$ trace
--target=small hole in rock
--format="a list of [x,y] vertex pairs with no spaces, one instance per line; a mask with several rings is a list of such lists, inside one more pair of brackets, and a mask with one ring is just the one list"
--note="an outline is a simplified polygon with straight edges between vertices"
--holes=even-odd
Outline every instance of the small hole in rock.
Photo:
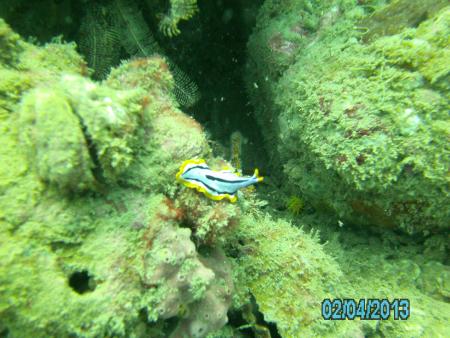
[[69,286],[75,291],[80,294],[83,294],[87,292],[91,292],[94,291],[95,287],[94,281],[93,279],[86,270],[82,270],[84,271],[77,271],[71,274],[69,278]]

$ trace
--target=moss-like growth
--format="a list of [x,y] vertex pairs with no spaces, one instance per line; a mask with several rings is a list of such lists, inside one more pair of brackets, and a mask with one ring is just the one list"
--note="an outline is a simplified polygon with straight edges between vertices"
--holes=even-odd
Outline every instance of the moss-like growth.
[[44,181],[56,185],[61,189],[78,190],[84,190],[91,187],[95,181],[91,171],[94,165],[90,157],[87,142],[83,134],[79,119],[73,112],[69,102],[63,92],[44,89],[37,89],[24,97],[19,118],[20,138],[22,143],[27,149],[29,163],[36,168],[37,175]]
[[142,118],[142,91],[120,91],[95,84],[79,76],[63,75],[60,80],[44,89],[39,87],[24,98],[19,112],[20,136],[23,144],[29,149],[30,161],[36,166],[39,176],[45,181],[55,184],[63,189],[80,191],[93,187],[94,180],[105,181],[116,181],[117,177],[129,166],[133,158],[133,150],[136,146],[136,131],[139,122]]
[[195,239],[198,243],[212,245],[217,245],[225,241],[225,235],[233,231],[238,224],[241,213],[239,207],[226,201],[214,201],[206,198],[201,194],[191,189],[183,188],[175,205],[179,213],[182,222],[191,228]]
[[0,58],[0,62],[6,65],[10,65],[14,64],[17,60],[17,55],[21,50],[20,39],[19,35],[12,31],[10,27],[0,18],[0,49],[2,52]]
[[[36,47],[20,41],[23,49],[15,54],[15,67],[10,67],[3,61],[0,68],[10,75],[0,78],[0,88],[7,92],[13,78],[18,80],[11,88],[19,88],[14,95],[6,96],[7,108],[1,115],[0,216],[1,251],[0,284],[9,286],[0,288],[0,327],[2,332],[28,337],[65,336],[73,335],[87,337],[109,336],[168,337],[172,328],[154,322],[166,318],[153,310],[170,301],[170,291],[164,292],[169,283],[163,275],[153,281],[159,288],[158,292],[146,283],[149,279],[146,261],[156,262],[162,253],[157,247],[152,251],[153,234],[160,235],[157,230],[164,226],[184,234],[198,266],[209,272],[209,279],[203,283],[201,271],[186,269],[187,279],[197,281],[191,285],[192,302],[186,302],[187,310],[198,302],[206,301],[204,309],[212,303],[221,315],[204,321],[200,329],[196,317],[192,315],[192,323],[183,323],[184,327],[193,327],[197,337],[224,326],[229,299],[217,297],[217,290],[223,291],[227,263],[223,261],[224,266],[211,268],[206,255],[201,262],[196,248],[189,238],[189,230],[180,228],[179,219],[169,206],[161,192],[170,192],[174,198],[177,188],[175,176],[182,159],[206,155],[209,149],[205,137],[197,123],[176,109],[170,90],[171,75],[160,57],[141,60],[139,69],[146,72],[146,77],[141,76],[126,64],[113,73],[124,82],[119,86],[113,75],[106,84],[95,83],[81,76],[80,59],[71,46],[57,43],[43,47]],[[54,60],[50,54],[56,51],[60,60]],[[181,241],[181,237],[171,243],[176,247]],[[52,60],[48,63],[37,63],[43,59]],[[143,178],[148,179],[151,189],[145,184]],[[79,192],[94,189],[97,193]]]
[[[261,97],[259,109],[269,142],[276,164],[285,165],[285,177],[281,192],[266,184],[268,202],[255,199],[255,191],[244,191],[237,204],[212,201],[176,183],[175,175],[184,160],[199,157],[220,168],[223,159],[213,158],[202,126],[177,108],[171,91],[175,85],[166,59],[157,56],[135,59],[118,66],[102,84],[86,78],[86,66],[71,44],[57,42],[38,47],[19,40],[3,46],[0,66],[0,104],[0,318],[0,335],[35,337],[244,337],[251,329],[255,335],[266,336],[272,333],[286,337],[312,336],[329,337],[445,336],[448,331],[449,295],[447,258],[448,240],[437,231],[424,241],[386,230],[379,237],[366,232],[357,237],[344,218],[314,212],[310,202],[320,211],[331,207],[350,219],[393,226],[404,224],[428,231],[430,222],[442,220],[443,212],[425,203],[430,200],[442,203],[447,176],[442,176],[446,146],[441,137],[448,128],[442,108],[446,103],[447,80],[444,47],[447,16],[441,12],[421,25],[366,43],[356,25],[369,13],[352,1],[266,1],[250,49],[276,34],[249,72],[253,100]],[[410,298],[413,312],[408,321],[323,321],[319,311],[324,298]],[[305,211],[295,216],[295,221],[304,224],[303,229],[268,214],[281,214],[272,200],[282,204],[287,193],[307,200]],[[375,207],[384,197],[388,207],[401,200],[403,204],[393,215]],[[317,233],[304,230],[310,222],[320,229],[327,244],[320,244]],[[347,157],[333,157],[333,150],[343,151]],[[409,203],[404,197],[419,199],[422,204]],[[292,209],[299,209],[300,202],[294,201]],[[13,34],[5,25],[5,37]],[[384,89],[382,97],[373,93]]]
[[85,136],[89,141],[100,166],[105,179],[113,181],[129,166],[133,159],[133,152],[137,142],[136,138],[138,126],[142,122],[143,110],[142,104],[143,92],[139,90],[113,90],[105,86],[99,86],[88,81],[83,81],[75,77],[66,76],[62,80],[66,94],[70,90],[77,93],[76,97],[69,98],[84,129]]
[[[255,217],[244,217],[241,224],[236,233],[237,239],[241,244],[241,250],[247,254],[237,261],[239,265],[239,285],[247,287],[256,299],[259,309],[264,315],[265,321],[276,323],[278,330],[283,337],[297,337],[300,333],[309,336],[313,336],[319,332],[318,328],[324,324],[319,310],[321,301],[329,296],[341,276],[338,266],[323,250],[315,238],[284,221],[276,221],[265,215],[259,215]],[[315,307],[319,311],[309,311]]]
[[8,68],[0,67],[0,78],[2,78],[0,85],[0,119],[6,119],[10,113],[13,112],[15,107],[18,103],[21,97],[21,94],[32,87],[33,79],[29,74],[24,74]]
[[[381,37],[368,44],[361,41],[362,33],[355,24],[366,16],[365,8],[348,1],[310,6],[309,3],[288,2],[275,13],[270,12],[271,8],[267,3],[262,10],[260,26],[264,28],[255,32],[249,45],[252,59],[257,61],[248,84],[264,125],[267,142],[277,144],[272,149],[276,165],[284,167],[284,172],[290,183],[317,208],[334,210],[339,216],[356,223],[375,224],[379,226],[400,228],[410,233],[447,228],[449,215],[446,206],[449,194],[448,167],[448,87],[449,60],[448,47],[448,7],[441,10],[415,28],[407,28],[395,35]],[[288,65],[272,51],[270,64],[255,46],[270,46],[271,37],[262,32],[279,26],[281,21],[285,25],[279,28],[281,45],[294,43],[291,37],[294,28],[300,42],[290,51],[293,55]],[[309,13],[293,24],[286,9],[293,6]],[[278,78],[271,74],[272,64],[284,65]],[[311,15],[316,23],[313,30],[306,30]],[[274,121],[270,128],[268,121]]]
[[448,4],[446,0],[429,0],[419,1],[395,0],[376,11],[371,15],[363,19],[359,24],[368,32],[363,36],[364,41],[370,41],[378,36],[391,35],[399,33],[406,28],[411,28],[416,27],[423,21],[433,16],[437,12]]

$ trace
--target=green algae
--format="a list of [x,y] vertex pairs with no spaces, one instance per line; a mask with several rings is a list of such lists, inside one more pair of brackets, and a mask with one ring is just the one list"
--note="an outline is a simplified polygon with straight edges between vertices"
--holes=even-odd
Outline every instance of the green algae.
[[8,66],[16,62],[17,54],[21,51],[20,40],[20,36],[12,31],[7,25],[2,24],[0,31],[0,48],[3,52],[0,61],[4,64]]
[[94,180],[91,170],[94,166],[90,157],[87,144],[80,126],[80,122],[72,110],[70,104],[61,91],[37,90],[25,96],[22,105],[19,121],[21,144],[28,148],[27,155],[31,165],[36,166],[37,175],[44,181],[55,184],[61,189],[84,190],[92,185]]
[[387,35],[393,35],[401,32],[403,29],[411,27],[416,27],[423,21],[433,16],[434,14],[447,5],[447,2],[442,0],[436,1],[415,1],[395,0],[385,6],[380,8],[371,15],[361,21],[360,25],[367,31],[363,38],[366,41],[370,41],[377,37]]
[[[370,42],[359,43],[361,31],[348,32],[368,14],[351,1],[331,2],[308,1],[288,2],[265,1],[258,27],[264,30],[266,21],[287,14],[287,21],[277,18],[276,29],[267,26],[262,42],[281,29],[269,47],[263,47],[264,57],[254,59],[259,68],[249,69],[249,87],[254,100],[261,99],[258,108],[274,159],[285,166],[286,182],[281,191],[265,186],[267,201],[257,199],[254,192],[246,192],[236,205],[211,201],[175,183],[174,176],[183,160],[201,156],[220,167],[225,161],[213,157],[203,126],[177,109],[172,90],[174,83],[165,58],[156,56],[128,61],[113,70],[103,84],[86,79],[86,66],[71,44],[55,43],[38,47],[18,41],[7,45],[0,69],[6,76],[0,78],[0,294],[0,332],[11,336],[146,337],[190,336],[245,337],[250,328],[255,335],[346,337],[351,336],[444,336],[448,329],[448,295],[447,238],[438,232],[423,242],[383,229],[380,235],[360,234],[347,223],[346,216],[359,223],[429,232],[446,211],[441,198],[446,193],[445,143],[439,135],[447,135],[448,77],[444,61],[449,56],[444,52],[447,15],[443,11],[418,26]],[[323,321],[319,305],[323,298],[410,298],[414,312],[408,321]],[[395,218],[374,204],[378,194],[391,190],[391,195],[405,195],[439,201],[432,207],[409,201],[397,206]],[[282,220],[274,205],[288,197],[287,190],[305,198],[305,213],[281,213]],[[396,162],[402,146],[415,153]],[[12,31],[0,22],[0,32],[13,37]],[[304,230],[309,225],[321,229],[321,234]],[[248,48],[258,48],[256,33]],[[405,91],[410,91],[415,110],[408,110],[412,101]],[[430,144],[445,151],[430,152]],[[227,309],[231,321],[223,327]],[[424,213],[433,218],[422,224]],[[339,215],[322,213],[333,208]],[[335,159],[336,149],[346,155]],[[369,155],[360,158],[361,152],[370,150]],[[349,210],[349,198],[356,199]],[[278,124],[269,129],[271,119]]]
[[308,336],[313,335],[323,323],[320,311],[311,311],[312,307],[318,309],[323,299],[331,296],[332,285],[336,285],[340,277],[340,270],[331,257],[324,253],[318,243],[317,239],[284,221],[272,219],[266,215],[261,214],[254,217],[244,217],[236,232],[236,236],[242,246],[241,250],[247,254],[237,259],[239,280],[236,284],[249,290],[254,297],[266,321],[276,323],[278,331],[283,337],[294,337],[301,333]]
[[[318,336],[443,336],[448,329],[448,316],[439,311],[449,306],[446,298],[447,244],[449,183],[448,178],[448,91],[448,7],[438,6],[420,19],[416,27],[409,21],[416,13],[402,13],[409,19],[395,31],[371,34],[370,28],[359,23],[372,21],[383,27],[383,12],[388,22],[394,22],[383,2],[356,2],[266,1],[258,14],[258,22],[248,44],[247,87],[272,160],[272,170],[284,173],[272,176],[280,186],[276,193],[267,189],[268,204],[287,209],[278,202],[294,193],[303,196],[308,212],[292,216],[288,210],[277,214],[294,219],[299,223],[313,224],[322,230],[322,237],[329,241],[323,250],[333,257],[338,267],[339,282],[331,285],[333,297],[394,298],[401,294],[417,303],[416,316],[405,322],[364,322],[356,323],[313,321],[308,327]],[[355,236],[355,227],[370,227],[380,234],[372,235],[366,230],[364,235]],[[402,230],[407,233],[425,235],[425,241],[420,235],[409,240],[388,229]],[[282,323],[286,317],[282,316],[274,322]],[[295,20],[293,13],[304,13]],[[293,324],[300,315],[289,319]]]
[[[266,139],[277,144],[277,157],[291,183],[317,206],[325,204],[343,217],[358,223],[374,223],[381,226],[398,227],[410,233],[447,227],[448,209],[444,207],[449,194],[446,170],[448,163],[444,154],[448,154],[446,113],[448,109],[448,52],[444,47],[448,38],[448,11],[444,8],[415,28],[409,28],[395,35],[381,37],[370,44],[360,43],[361,32],[355,28],[355,22],[364,17],[364,9],[344,2],[337,7],[335,23],[319,26],[317,31],[304,37],[305,42],[292,50],[293,61],[278,80],[266,82],[262,78],[268,73],[263,70],[268,64],[253,45],[271,44],[259,31],[255,32],[249,45],[253,58],[261,64],[252,70],[254,82],[263,86],[250,89],[256,100],[263,94],[269,101],[262,105],[260,113],[264,125],[269,119],[277,122],[266,133]],[[283,17],[281,13],[279,18],[271,21],[263,27],[277,26]],[[323,12],[318,9],[314,13],[323,18]],[[273,58],[277,64],[283,64],[283,59]],[[286,44],[291,41],[287,35],[283,38]],[[273,110],[267,109],[272,104]]]
[[[23,72],[32,71],[47,82],[45,89],[36,80],[29,90],[23,89],[20,102],[10,104],[13,111],[1,119],[2,138],[1,195],[1,286],[1,300],[2,326],[12,335],[34,336],[73,335],[88,337],[105,336],[142,336],[151,332],[155,335],[163,335],[164,328],[155,323],[155,307],[168,298],[171,289],[155,293],[153,288],[145,285],[146,266],[144,257],[152,261],[155,257],[148,254],[153,241],[149,234],[163,236],[158,229],[162,224],[178,228],[176,216],[162,195],[166,182],[175,190],[175,175],[178,163],[167,167],[166,161],[203,154],[207,146],[200,129],[175,107],[171,93],[159,85],[157,78],[171,78],[159,57],[149,59],[138,65],[146,72],[145,82],[155,82],[155,86],[142,85],[142,90],[113,88],[95,83],[76,74],[71,62],[72,46],[37,47],[23,43],[24,54],[39,60],[55,50],[68,51],[67,60],[51,66],[45,64],[33,71],[31,58],[15,70],[17,77]],[[152,177],[148,170],[160,173],[166,170],[168,175],[159,181],[150,180],[154,188],[143,195],[145,185],[135,189],[126,188],[126,180],[119,186],[114,178],[121,173],[125,177]],[[198,147],[184,147],[186,139],[176,137],[183,129],[193,140],[198,139]],[[191,306],[208,298],[206,293],[199,293]],[[130,79],[135,75],[131,71],[126,79],[135,85],[143,78]],[[144,143],[145,135],[151,130],[152,142]],[[136,155],[151,167],[139,166]],[[168,123],[165,113],[175,118],[175,123]],[[123,75],[127,70],[126,64],[121,72],[114,73]],[[201,286],[194,285],[192,291],[196,293]],[[226,309],[226,303],[219,301],[218,305]],[[206,334],[216,325],[204,329]],[[16,61],[25,57],[17,54]],[[188,319],[184,325],[191,325]]]

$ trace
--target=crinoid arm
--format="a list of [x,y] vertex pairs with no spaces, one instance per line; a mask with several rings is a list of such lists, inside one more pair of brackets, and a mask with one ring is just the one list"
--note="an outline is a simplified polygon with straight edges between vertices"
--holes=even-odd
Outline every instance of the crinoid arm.
[[84,55],[89,66],[94,71],[93,76],[96,79],[102,79],[106,77],[111,67],[118,63],[120,50],[119,37],[119,32],[111,20],[110,12],[105,7],[93,4],[86,5],[86,14],[82,19],[79,33],[80,37],[79,50]]
[[180,30],[178,27],[178,23],[182,20],[188,20],[194,16],[198,10],[197,4],[197,0],[170,0],[170,8],[166,14],[162,16],[159,25],[159,29],[165,36],[172,37],[180,34]]
[[161,53],[161,49],[154,38],[140,10],[133,1],[125,0],[114,0],[113,5],[114,5],[116,20],[121,32],[120,38],[123,46],[127,53],[133,56],[143,57],[147,57],[157,53]]

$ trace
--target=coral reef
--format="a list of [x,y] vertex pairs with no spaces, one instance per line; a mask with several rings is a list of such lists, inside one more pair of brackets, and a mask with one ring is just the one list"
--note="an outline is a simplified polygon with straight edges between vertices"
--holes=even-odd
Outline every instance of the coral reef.
[[213,332],[223,327],[228,322],[227,312],[231,304],[231,298],[233,291],[233,283],[231,273],[231,267],[227,262],[228,260],[220,250],[214,249],[213,251],[203,255],[200,259],[205,266],[214,272],[215,278],[213,282],[205,291],[201,301],[197,302],[190,307],[188,315],[180,321],[179,325],[172,334],[175,337],[184,337],[189,335],[193,337],[203,337],[208,333]]
[[[169,337],[174,338],[311,337],[445,337],[449,331],[450,295],[448,257],[448,113],[448,5],[442,1],[326,0],[266,0],[259,10],[257,22],[248,46],[248,64],[243,72],[243,53],[225,45],[231,35],[249,33],[258,2],[199,2],[201,13],[187,24],[180,22],[197,12],[197,1],[142,1],[108,0],[83,2],[46,0],[34,11],[26,1],[0,5],[0,15],[14,20],[19,32],[36,26],[36,35],[51,42],[39,45],[22,39],[0,18],[0,292],[0,337]],[[245,172],[266,147],[270,157],[262,171],[267,180],[253,189],[242,190],[236,204],[212,200],[176,182],[176,174],[185,159],[204,158],[215,170],[228,166],[225,157],[239,170]],[[320,312],[323,298],[400,298],[411,300],[411,317],[407,320],[324,320]],[[184,67],[202,63],[192,74],[202,77],[210,99],[199,104],[222,139],[209,139],[214,134],[178,108],[184,99],[190,102],[189,82],[158,46],[164,40],[180,55],[172,58]],[[239,101],[245,88],[239,76],[244,76],[258,122],[246,118],[252,105]],[[56,31],[79,41],[87,62],[77,53],[77,45],[53,37]],[[265,145],[245,131],[257,123],[264,134]],[[179,47],[200,38],[196,55]],[[36,23],[47,12],[56,15],[40,26]],[[169,39],[163,35],[177,35],[180,26],[185,34]],[[227,86],[241,93],[233,97]],[[222,46],[209,55],[216,42]],[[217,69],[201,75],[208,67]],[[229,61],[234,66],[221,68]],[[218,26],[221,34],[212,34]]]
[[[159,30],[150,28],[156,19],[156,14],[166,1],[151,2],[122,0],[90,1],[65,0],[61,1],[44,0],[38,8],[24,1],[0,4],[0,17],[14,24],[15,29],[28,38],[44,43],[49,41],[57,35],[63,36],[65,40],[73,40],[77,42],[80,51],[85,57],[89,67],[92,71],[92,77],[97,80],[104,80],[112,68],[118,66],[121,60],[134,57],[149,57],[155,54],[165,55],[164,50],[155,38]],[[175,80],[173,90],[178,102],[185,107],[193,106],[200,99],[200,93],[197,85],[186,72],[181,69],[174,61],[168,61]],[[169,34],[179,34],[178,22],[192,17],[197,10],[196,2],[191,0],[174,0],[166,3],[171,6],[166,15],[161,18],[160,26],[163,31]],[[50,16],[52,20],[42,20]]]
[[69,103],[60,90],[36,89],[25,96],[22,102],[22,106],[19,116],[19,125],[22,130],[20,137],[22,143],[27,149],[27,155],[30,165],[35,166],[38,177],[43,181],[54,184],[60,189],[79,190],[84,190],[93,186],[95,180],[91,170],[95,166],[89,154],[87,141],[80,126],[80,122]]
[[224,235],[234,230],[238,223],[241,213],[239,207],[230,203],[226,200],[220,201],[214,201],[207,199],[190,189],[185,189],[179,194],[180,198],[176,202],[175,206],[182,215],[182,222],[192,229],[194,238],[198,243],[205,244],[218,244],[225,241]]
[[[357,224],[375,225],[379,227],[398,228],[410,233],[448,229],[449,210],[447,206],[449,194],[448,167],[448,72],[448,6],[431,12],[415,27],[406,27],[389,35],[371,38],[370,44],[362,39],[371,32],[372,26],[364,19],[367,15],[366,8],[351,1],[288,1],[279,6],[277,1],[266,1],[261,9],[256,29],[248,44],[250,53],[248,87],[257,111],[258,120],[265,133],[266,142],[270,144],[275,168],[282,168],[288,181],[317,208],[334,210],[342,218]],[[384,7],[374,5],[376,22],[382,22]],[[416,14],[400,12],[409,18]]]
[[235,285],[245,286],[255,298],[260,310],[264,315],[266,321],[276,323],[278,331],[283,337],[294,337],[301,333],[310,337],[322,325],[326,325],[321,318],[320,311],[312,312],[311,308],[319,308],[322,299],[329,297],[333,287],[341,277],[339,268],[333,261],[321,248],[314,236],[308,235],[284,221],[275,221],[263,213],[256,216],[247,216],[242,219],[240,227],[236,231],[236,239],[240,244],[240,249],[244,254],[237,259],[239,269],[237,275],[240,279]]
[[[209,332],[222,327],[227,321],[226,315],[233,287],[226,258],[216,248],[201,257],[189,238],[190,230],[181,228],[178,220],[161,192],[175,194],[174,176],[181,158],[207,155],[208,145],[200,127],[194,121],[177,110],[170,93],[173,81],[164,60],[158,57],[134,60],[115,70],[104,84],[95,83],[82,76],[85,67],[74,51],[74,45],[54,44],[38,47],[16,40],[21,49],[8,49],[8,41],[19,38],[1,21],[2,43],[9,61],[0,66],[25,83],[14,86],[22,89],[1,116],[2,159],[0,188],[1,250],[0,307],[2,332],[15,336],[75,335],[84,337],[107,336],[165,336],[174,328],[162,321],[170,315],[155,311],[171,302],[170,273],[162,274],[147,263],[162,260],[163,248],[169,234],[174,234],[170,244],[180,249],[186,243],[181,271],[191,283],[189,289],[190,298],[179,306],[205,309],[206,313],[197,310],[184,314],[171,312],[180,318],[179,327],[191,330],[191,337],[203,337]],[[40,59],[51,59],[54,52],[65,57],[59,62],[39,63]],[[2,87],[7,89],[8,79],[1,79]],[[28,84],[28,72],[36,74]]]
[[197,253],[196,247],[190,239],[191,230],[184,228],[179,228],[170,224],[169,220],[176,215],[168,206],[166,211],[161,213],[160,217],[165,222],[150,227],[144,235],[148,249],[143,258],[144,264],[144,274],[142,278],[144,285],[151,290],[149,298],[152,305],[149,309],[148,317],[152,319],[167,319],[177,316],[181,317],[178,327],[172,332],[171,337],[185,336],[196,337],[203,337],[209,332],[219,329],[227,323],[227,311],[230,305],[233,286],[231,276],[231,270],[226,257],[217,249],[200,257]]
[[435,15],[439,10],[449,4],[445,0],[432,1],[434,0],[414,1],[396,0],[381,8],[371,15],[366,17],[360,22],[360,26],[367,30],[362,39],[367,42],[378,36],[393,35],[401,32],[403,29],[408,28],[417,27],[422,21]]
[[[1,118],[2,157],[14,164],[11,168],[2,165],[1,198],[1,285],[10,285],[0,289],[1,329],[8,334],[41,337],[50,335],[101,336],[204,337],[216,330],[232,333],[235,329],[223,326],[228,322],[227,312],[233,307],[236,312],[250,300],[247,285],[255,293],[265,280],[258,279],[265,274],[263,262],[256,264],[258,255],[245,255],[238,241],[253,242],[252,235],[263,235],[262,225],[271,227],[270,220],[258,222],[242,217],[241,206],[208,200],[190,190],[176,184],[174,177],[183,158],[209,157],[210,150],[202,129],[196,122],[175,108],[170,90],[174,84],[165,60],[160,57],[136,59],[117,67],[103,83],[95,83],[82,76],[85,67],[74,58],[73,45],[56,44],[38,47],[19,41],[23,48],[11,60],[18,60],[11,71],[20,79],[28,80],[22,70],[51,53],[67,54],[66,60],[33,68],[40,77],[23,89],[15,103],[10,103],[11,111]],[[263,295],[258,293],[257,298],[269,318],[283,326],[283,317],[271,312]],[[246,212],[255,213],[258,202],[248,193],[241,203],[247,203]],[[295,263],[282,255],[279,260],[284,267]],[[302,234],[298,229],[290,228],[293,233],[287,236],[293,239]],[[229,252],[241,251],[239,260],[230,258]],[[7,26],[1,23],[7,37],[14,36]],[[222,159],[211,159],[211,163],[220,166]],[[278,270],[268,278],[277,278]],[[234,291],[238,280],[240,291]],[[318,246],[314,239],[310,244]]]
[[411,311],[411,318],[406,321],[393,321],[392,318],[386,321],[361,323],[360,331],[366,336],[443,336],[448,329],[448,315],[444,313],[449,311],[449,301],[443,296],[448,288],[444,282],[449,266],[424,258],[423,249],[414,238],[407,238],[387,230],[383,237],[368,233],[363,230],[359,231],[350,229],[345,225],[337,231],[330,232],[329,225],[321,228],[322,239],[328,237],[328,243],[324,247],[325,252],[333,255],[345,278],[351,285],[341,283],[344,289],[342,294],[350,294],[357,298],[386,298],[393,299],[399,295],[409,299],[414,306]]
[[[55,184],[62,188],[76,188],[82,190],[91,186],[94,180],[92,174],[102,181],[108,180],[112,181],[128,167],[133,157],[133,147],[136,143],[135,134],[142,110],[140,103],[142,99],[142,92],[138,90],[130,91],[113,90],[104,86],[99,86],[79,76],[71,75],[63,75],[61,80],[53,85],[46,83],[45,88],[38,87],[24,96],[19,113],[20,138],[29,151],[30,162],[36,164],[38,175],[41,179]],[[98,162],[97,170],[93,174],[90,170],[94,168],[94,162]],[[77,92],[77,97],[73,98],[72,92]],[[78,187],[69,187],[75,183]]]

